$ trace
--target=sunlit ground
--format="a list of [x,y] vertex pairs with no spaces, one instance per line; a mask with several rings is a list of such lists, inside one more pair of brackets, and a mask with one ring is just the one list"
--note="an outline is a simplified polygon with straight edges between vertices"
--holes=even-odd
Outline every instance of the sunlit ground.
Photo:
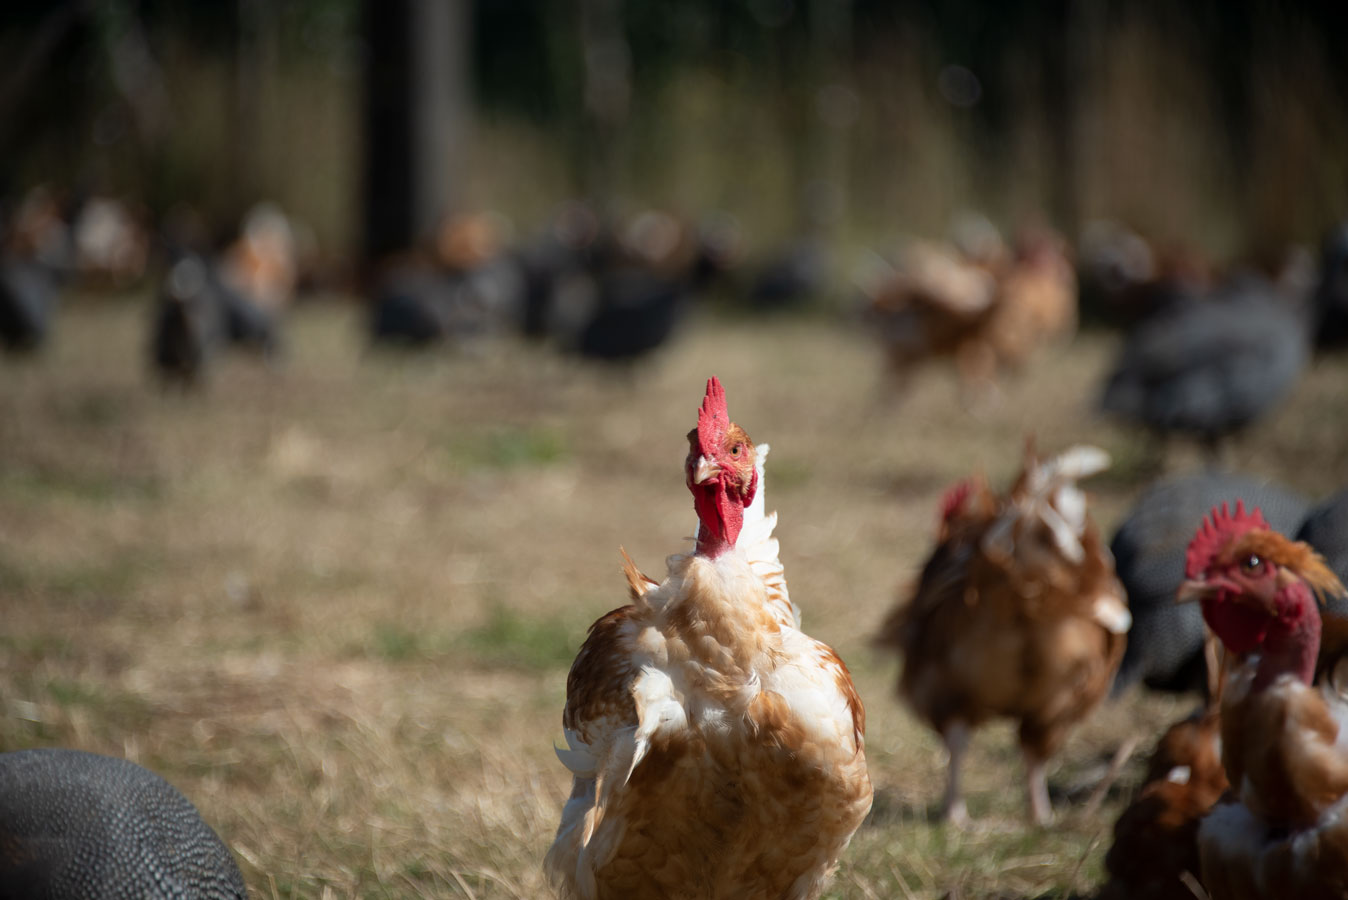
[[[625,600],[618,545],[657,575],[694,526],[681,464],[706,375],[725,381],[732,417],[774,448],[767,473],[768,507],[779,509],[782,558],[807,630],[834,645],[849,663],[868,708],[868,753],[877,802],[846,854],[829,897],[1033,897],[1089,893],[1098,882],[1112,822],[1142,771],[1136,756],[1094,818],[1077,812],[1110,754],[1130,734],[1150,735],[1187,710],[1187,701],[1132,696],[1097,713],[1071,740],[1049,778],[1060,822],[1045,831],[1025,825],[1020,763],[1009,726],[978,733],[966,779],[975,827],[965,833],[928,824],[945,766],[937,740],[894,701],[895,660],[872,652],[867,638],[928,550],[939,492],[977,466],[1001,483],[1018,466],[1022,437],[1033,430],[1046,450],[1089,439],[1114,454],[1116,470],[1091,482],[1098,521],[1109,532],[1150,474],[1146,442],[1097,419],[1090,406],[1116,339],[1093,334],[1044,355],[999,400],[965,405],[948,369],[932,369],[896,402],[881,376],[878,354],[860,331],[821,321],[696,321],[669,350],[630,377],[508,341],[418,357],[366,353],[355,308],[342,304],[303,306],[289,321],[289,358],[279,372],[245,358],[223,360],[200,396],[157,390],[144,366],[146,311],[140,301],[74,300],[63,309],[54,345],[37,361],[0,366],[0,749],[63,745],[129,757],[160,772],[185,792],[234,849],[254,897],[546,897],[540,864],[570,785],[554,755],[567,668],[590,620]],[[1232,463],[1318,496],[1348,480],[1348,360],[1320,364],[1272,420],[1229,453]]]

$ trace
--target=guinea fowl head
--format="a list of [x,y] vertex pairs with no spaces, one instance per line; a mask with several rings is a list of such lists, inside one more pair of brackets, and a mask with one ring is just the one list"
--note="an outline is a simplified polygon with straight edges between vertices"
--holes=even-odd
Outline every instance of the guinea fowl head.
[[1229,651],[1239,654],[1261,653],[1262,659],[1255,686],[1266,686],[1278,674],[1290,671],[1309,684],[1313,675],[1321,625],[1316,598],[1325,594],[1344,595],[1344,587],[1318,554],[1305,543],[1292,541],[1270,529],[1258,508],[1247,513],[1239,501],[1233,514],[1226,504],[1213,510],[1192,539],[1186,555],[1186,579],[1178,592],[1179,601],[1199,600],[1205,621]]
[[743,429],[729,420],[724,389],[714,375],[708,382],[705,396],[698,415],[698,426],[688,433],[690,449],[685,465],[686,481],[692,494],[700,525],[696,552],[713,559],[734,547],[743,523],[744,509],[752,503],[758,487],[755,446]]

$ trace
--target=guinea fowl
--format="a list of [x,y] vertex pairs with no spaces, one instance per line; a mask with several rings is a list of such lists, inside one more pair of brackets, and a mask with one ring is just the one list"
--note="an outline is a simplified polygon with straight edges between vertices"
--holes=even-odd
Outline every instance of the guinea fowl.
[[1306,500],[1287,490],[1249,476],[1211,471],[1171,478],[1152,485],[1139,497],[1115,533],[1110,545],[1117,574],[1126,590],[1133,623],[1112,692],[1117,696],[1139,681],[1152,689],[1176,692],[1199,691],[1206,689],[1202,616],[1195,606],[1174,604],[1175,591],[1184,578],[1185,549],[1198,522],[1216,503],[1239,500],[1262,507],[1273,527],[1290,532],[1297,527],[1309,506]]
[[778,250],[776,255],[766,262],[755,277],[748,293],[750,304],[757,310],[772,312],[786,310],[803,306],[822,297],[827,290],[829,271],[829,248],[822,235],[807,235],[794,240]]
[[194,255],[187,255],[176,261],[165,276],[157,304],[149,348],[151,363],[165,383],[188,387],[199,383],[225,335],[226,324],[223,310],[210,285],[206,261]]
[[600,255],[590,271],[595,293],[595,307],[572,341],[572,349],[583,357],[611,362],[632,362],[666,343],[687,315],[694,298],[707,288],[724,263],[719,247],[669,215],[652,210],[637,216],[623,230],[621,252]]
[[0,344],[8,352],[31,352],[42,346],[49,334],[59,295],[59,279],[50,268],[40,262],[5,256],[0,258]]
[[1304,315],[1293,303],[1280,299],[1270,283],[1251,275],[1230,282],[1205,299],[1171,304],[1141,322],[1131,333],[1102,393],[1101,406],[1105,411],[1141,425],[1163,438],[1176,434],[1193,435],[1214,457],[1222,439],[1242,431],[1268,414],[1288,395],[1308,363],[1309,331]]
[[156,774],[128,761],[70,749],[37,749],[0,754],[0,900],[245,900],[246,885],[227,847],[182,794]]
[[1312,508],[1296,533],[1295,539],[1309,544],[1324,557],[1330,567],[1343,582],[1348,583],[1348,487]]
[[1080,237],[1077,253],[1082,318],[1112,325],[1130,327],[1161,310],[1198,299],[1212,289],[1212,272],[1207,260],[1191,248],[1181,245],[1172,245],[1155,248],[1143,237],[1120,223],[1104,220],[1087,223]]
[[36,351],[48,338],[58,302],[61,285],[74,271],[74,248],[64,208],[54,195],[42,188],[36,188],[28,193],[5,228],[0,247],[0,345],[5,351],[19,353]]

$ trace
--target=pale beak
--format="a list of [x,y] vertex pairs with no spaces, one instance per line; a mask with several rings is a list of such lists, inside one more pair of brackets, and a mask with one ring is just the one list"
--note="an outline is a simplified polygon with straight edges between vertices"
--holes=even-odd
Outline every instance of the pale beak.
[[717,477],[721,474],[721,469],[715,462],[708,460],[706,456],[699,456],[693,474],[693,484],[703,484]]
[[1218,584],[1202,578],[1184,580],[1176,592],[1176,604],[1183,604],[1199,601],[1208,596],[1215,594],[1219,588]]
[[1232,601],[1271,615],[1276,614],[1276,609],[1271,598],[1253,594],[1240,585],[1224,577],[1218,577],[1211,579],[1201,578],[1184,580],[1177,591],[1176,602],[1180,604],[1202,600],[1207,597],[1211,597],[1224,590],[1228,592]]

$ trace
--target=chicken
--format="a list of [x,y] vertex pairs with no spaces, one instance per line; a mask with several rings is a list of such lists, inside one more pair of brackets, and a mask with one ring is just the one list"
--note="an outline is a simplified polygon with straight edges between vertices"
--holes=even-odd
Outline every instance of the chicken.
[[1185,550],[1195,527],[1217,502],[1241,499],[1248,505],[1260,505],[1274,527],[1291,532],[1307,513],[1308,501],[1282,486],[1240,473],[1204,471],[1155,482],[1138,497],[1110,542],[1117,573],[1126,590],[1133,623],[1113,689],[1116,697],[1140,681],[1150,689],[1180,693],[1204,690],[1207,678],[1203,649],[1204,631],[1201,613],[1194,605],[1177,605],[1174,600],[1176,590],[1184,578]]
[[1061,239],[1047,230],[1026,231],[1019,240],[1015,258],[998,277],[998,298],[986,327],[987,339],[1000,367],[1014,369],[1023,367],[1038,348],[1049,341],[1072,338],[1077,328],[1077,286],[1075,273],[1067,259]]
[[83,282],[88,285],[118,289],[124,289],[134,284],[144,276],[150,256],[150,236],[137,216],[127,204],[114,198],[95,196],[86,199],[76,212],[71,228],[76,267]]
[[1020,721],[1020,744],[1026,762],[1030,814],[1038,824],[1051,819],[1045,767],[1070,732],[1101,700],[1119,663],[1130,621],[1124,594],[1076,481],[1107,468],[1108,458],[1100,449],[1080,446],[1042,463],[1028,447],[1023,470],[1006,497],[995,496],[980,478],[960,483],[944,498],[938,542],[909,598],[890,613],[876,641],[903,654],[899,695],[940,734],[949,752],[949,777],[941,813],[957,823],[968,819],[960,788],[960,768],[972,730],[991,717],[1007,717]]
[[870,806],[872,793],[864,755],[864,711],[844,663],[830,648],[798,630],[771,536],[773,518],[762,514],[756,448],[743,429],[729,421],[722,386],[710,379],[684,469],[699,523],[693,552],[669,557],[667,578],[658,585],[626,563],[631,602],[595,622],[569,673],[564,723],[567,747],[557,753],[574,777],[573,790],[544,866],[564,898],[814,898]]
[[1231,671],[1221,706],[1222,762],[1235,793],[1235,802],[1216,806],[1203,823],[1198,835],[1204,883],[1213,900],[1255,900],[1277,897],[1319,898],[1344,897],[1348,888],[1348,727],[1341,670],[1331,670],[1318,687],[1311,687],[1321,643],[1321,619],[1316,600],[1326,596],[1345,596],[1344,586],[1310,545],[1291,541],[1270,529],[1257,508],[1248,514],[1239,502],[1233,513],[1226,505],[1214,510],[1190,542],[1180,600],[1199,600],[1206,623],[1225,647]]
[[270,203],[259,203],[245,215],[239,237],[224,251],[219,262],[220,273],[224,286],[246,298],[268,316],[277,317],[293,300],[298,278],[297,246],[294,230],[290,221],[278,206]]
[[1059,238],[1047,232],[1026,232],[1013,258],[1006,259],[1002,253],[985,251],[977,257],[937,243],[917,242],[907,248],[897,272],[873,286],[869,313],[883,343],[892,372],[902,380],[926,359],[952,357],[965,388],[992,388],[999,372],[1021,368],[1038,348],[1054,338],[1069,337],[1075,332],[1077,295],[1075,275],[1064,254]]
[[1174,724],[1163,734],[1149,764],[1142,788],[1114,825],[1114,841],[1104,860],[1110,879],[1096,900],[1193,900],[1195,895],[1190,886],[1200,875],[1197,835],[1200,822],[1227,789],[1228,783],[1220,758],[1220,716],[1214,706]]
[[[1239,473],[1205,471],[1162,481],[1150,486],[1137,500],[1111,541],[1117,573],[1127,592],[1133,624],[1112,693],[1118,696],[1140,681],[1150,689],[1177,692],[1204,690],[1203,622],[1200,610],[1195,606],[1174,604],[1174,594],[1184,577],[1185,548],[1195,526],[1213,506],[1224,501],[1243,501],[1247,507],[1258,506],[1273,529],[1293,533],[1325,556],[1342,579],[1348,576],[1348,491],[1308,511],[1308,501],[1283,487]],[[1348,648],[1348,599],[1329,597],[1326,604],[1326,646]]]

